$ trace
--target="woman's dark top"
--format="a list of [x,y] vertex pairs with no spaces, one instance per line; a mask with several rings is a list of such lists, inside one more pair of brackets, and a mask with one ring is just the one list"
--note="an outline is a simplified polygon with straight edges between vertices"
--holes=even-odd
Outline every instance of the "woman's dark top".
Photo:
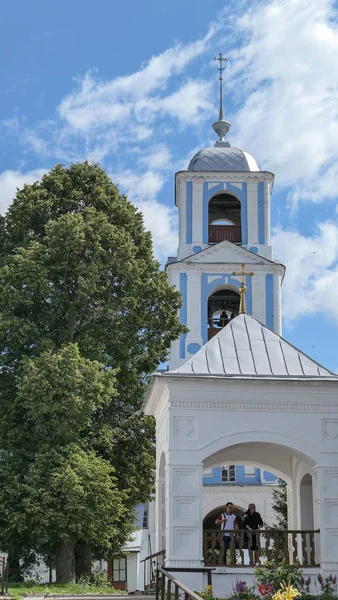
[[244,528],[247,528],[248,525],[252,530],[257,530],[259,526],[263,527],[263,522],[260,513],[256,512],[250,513],[246,513],[244,516]]

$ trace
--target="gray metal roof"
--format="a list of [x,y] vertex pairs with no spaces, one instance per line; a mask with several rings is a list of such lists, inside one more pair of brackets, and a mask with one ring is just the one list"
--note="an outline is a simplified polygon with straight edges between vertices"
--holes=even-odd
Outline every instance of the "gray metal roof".
[[248,314],[240,314],[227,325],[189,360],[176,370],[167,372],[167,375],[173,374],[231,376],[274,377],[321,378],[326,377],[335,378],[335,375],[321,366]]
[[199,150],[191,160],[188,167],[188,171],[207,171],[236,172],[255,172],[260,170],[254,158],[248,153],[238,148],[227,146],[218,146]]

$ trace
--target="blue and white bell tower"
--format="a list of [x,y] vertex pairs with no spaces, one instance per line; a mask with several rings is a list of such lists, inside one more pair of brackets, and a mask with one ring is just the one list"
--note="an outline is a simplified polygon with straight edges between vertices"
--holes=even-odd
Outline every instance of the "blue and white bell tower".
[[281,288],[285,267],[272,259],[272,251],[270,239],[270,201],[274,178],[272,173],[260,170],[254,158],[248,153],[238,148],[232,147],[225,137],[232,125],[224,119],[222,94],[223,70],[222,64],[225,59],[220,54],[217,58],[220,64],[220,104],[219,119],[212,125],[219,138],[214,147],[199,150],[191,160],[187,170],[175,174],[175,201],[179,211],[179,243],[176,257],[168,258],[167,271],[169,282],[182,292],[183,304],[180,314],[181,322],[189,327],[189,333],[182,335],[173,345],[171,350],[170,369],[175,369],[189,359],[226,323],[227,318],[239,313],[239,290],[241,283],[241,264],[254,275],[245,275],[246,295],[246,311],[275,332],[281,335]]

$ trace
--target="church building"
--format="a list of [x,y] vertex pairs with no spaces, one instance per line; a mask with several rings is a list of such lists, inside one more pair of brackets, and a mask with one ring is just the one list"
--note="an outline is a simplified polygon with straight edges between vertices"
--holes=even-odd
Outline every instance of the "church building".
[[[281,547],[288,562],[299,561],[308,574],[338,575],[338,378],[281,337],[282,331],[281,291],[286,268],[273,257],[270,235],[270,208],[274,179],[273,173],[259,170],[256,160],[247,151],[231,146],[228,140],[230,123],[224,119],[222,95],[223,58],[220,54],[220,103],[219,118],[212,126],[218,138],[214,146],[200,150],[191,159],[187,169],[175,174],[175,201],[179,215],[179,242],[176,257],[169,257],[166,269],[169,281],[182,293],[181,321],[189,330],[172,344],[168,371],[153,375],[144,404],[145,413],[156,417],[156,550],[163,553],[165,569],[191,569],[179,577],[194,589],[203,589],[202,576],[192,572],[206,565],[213,565],[214,595],[220,598],[230,593],[242,567],[248,584],[252,575],[252,560],[246,559],[245,540],[242,535],[236,567],[221,561],[223,540],[219,526],[204,528],[206,516],[216,513],[225,503],[216,484],[212,494],[208,492],[207,477],[222,477],[222,466],[226,469],[228,478],[240,468],[272,474],[286,482],[288,502],[288,531],[258,535],[261,555],[276,561]],[[259,495],[251,500],[259,506]]]

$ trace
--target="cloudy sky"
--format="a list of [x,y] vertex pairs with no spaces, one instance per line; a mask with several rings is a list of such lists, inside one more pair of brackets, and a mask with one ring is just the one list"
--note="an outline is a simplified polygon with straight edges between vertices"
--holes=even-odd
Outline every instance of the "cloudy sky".
[[214,144],[215,138],[211,126],[217,115],[217,77],[213,56],[222,50],[229,58],[225,80],[225,115],[231,122],[230,143],[253,153],[260,167],[276,173],[272,205],[274,255],[287,266],[283,297],[284,337],[332,370],[338,370],[338,5],[328,0],[211,1],[180,0],[113,0],[60,0],[56,3],[40,1],[1,0],[0,45],[1,76],[0,85],[0,211],[5,211],[18,187],[36,180],[57,162],[67,163],[80,160],[99,161],[129,198],[143,210],[147,227],[152,230],[156,255],[163,263],[166,256],[175,254],[177,243],[177,215],[174,205],[174,172],[185,167],[196,150]]

